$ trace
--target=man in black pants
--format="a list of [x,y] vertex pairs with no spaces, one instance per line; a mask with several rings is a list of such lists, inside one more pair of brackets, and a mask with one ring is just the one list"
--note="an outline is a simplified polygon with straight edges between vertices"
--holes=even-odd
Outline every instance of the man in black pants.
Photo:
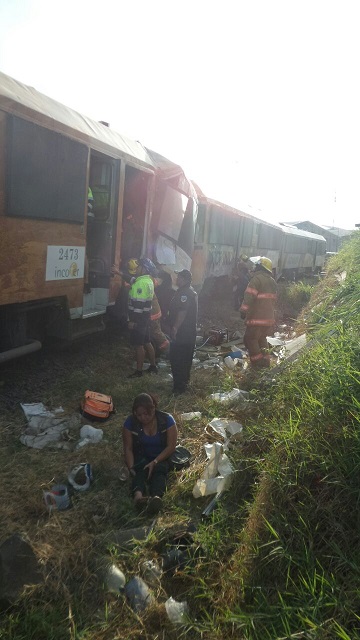
[[171,342],[170,345],[170,361],[173,378],[173,392],[177,395],[185,392],[190,379],[190,374],[196,339],[196,331],[198,304],[197,295],[191,285],[192,276],[190,271],[184,269],[177,273],[177,279],[176,284],[178,288],[171,301],[169,311],[170,333]]

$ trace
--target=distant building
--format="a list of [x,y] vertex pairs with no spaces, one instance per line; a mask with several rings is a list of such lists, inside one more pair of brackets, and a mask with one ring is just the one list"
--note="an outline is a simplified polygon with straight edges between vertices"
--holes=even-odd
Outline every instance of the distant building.
[[294,222],[287,222],[284,224],[289,224],[300,229],[321,235],[326,239],[326,252],[338,252],[345,239],[351,235],[353,231],[341,229],[336,227],[323,226],[317,225],[309,221],[298,221]]

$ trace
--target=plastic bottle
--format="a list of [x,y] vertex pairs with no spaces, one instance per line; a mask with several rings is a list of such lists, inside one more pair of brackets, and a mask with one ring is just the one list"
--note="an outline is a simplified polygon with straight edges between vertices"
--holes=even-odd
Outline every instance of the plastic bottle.
[[232,370],[235,368],[239,360],[236,358],[233,359],[229,354],[228,356],[224,358],[224,362],[227,368],[231,369]]
[[140,577],[136,576],[125,585],[125,592],[127,600],[132,609],[136,612],[140,612],[144,610],[153,603],[154,599],[148,587],[144,581]]
[[186,624],[188,616],[188,606],[186,601],[180,602],[175,601],[171,596],[165,603],[165,608],[170,621],[174,624]]
[[161,569],[155,560],[149,560],[143,562],[141,566],[142,573],[149,584],[154,585],[158,585],[160,579],[162,575],[162,571]]
[[108,590],[113,592],[118,593],[123,591],[126,583],[126,579],[125,576],[121,570],[113,564],[108,569],[106,575],[105,580]]

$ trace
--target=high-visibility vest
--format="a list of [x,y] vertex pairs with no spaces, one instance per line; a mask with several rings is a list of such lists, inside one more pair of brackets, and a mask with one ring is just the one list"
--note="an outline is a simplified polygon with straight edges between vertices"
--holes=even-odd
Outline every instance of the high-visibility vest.
[[146,274],[140,276],[133,282],[129,292],[128,303],[129,319],[134,322],[143,321],[151,317],[150,316],[152,307],[152,301],[154,294],[154,286],[152,278]]

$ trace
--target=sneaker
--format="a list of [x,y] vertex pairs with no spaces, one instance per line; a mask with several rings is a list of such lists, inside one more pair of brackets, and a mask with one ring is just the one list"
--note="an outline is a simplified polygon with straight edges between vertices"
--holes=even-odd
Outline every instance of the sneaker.
[[140,513],[146,510],[149,503],[149,498],[145,496],[136,500],[134,504],[136,509],[138,513]]
[[133,373],[127,376],[129,379],[134,378],[138,378],[142,377],[143,373],[142,371],[136,370]]
[[158,367],[155,365],[151,365],[147,368],[149,369],[146,369],[146,373],[153,373],[157,374],[158,372]]
[[147,514],[151,515],[155,515],[159,513],[159,512],[162,508],[163,504],[162,499],[158,496],[154,496],[149,499],[146,510]]

